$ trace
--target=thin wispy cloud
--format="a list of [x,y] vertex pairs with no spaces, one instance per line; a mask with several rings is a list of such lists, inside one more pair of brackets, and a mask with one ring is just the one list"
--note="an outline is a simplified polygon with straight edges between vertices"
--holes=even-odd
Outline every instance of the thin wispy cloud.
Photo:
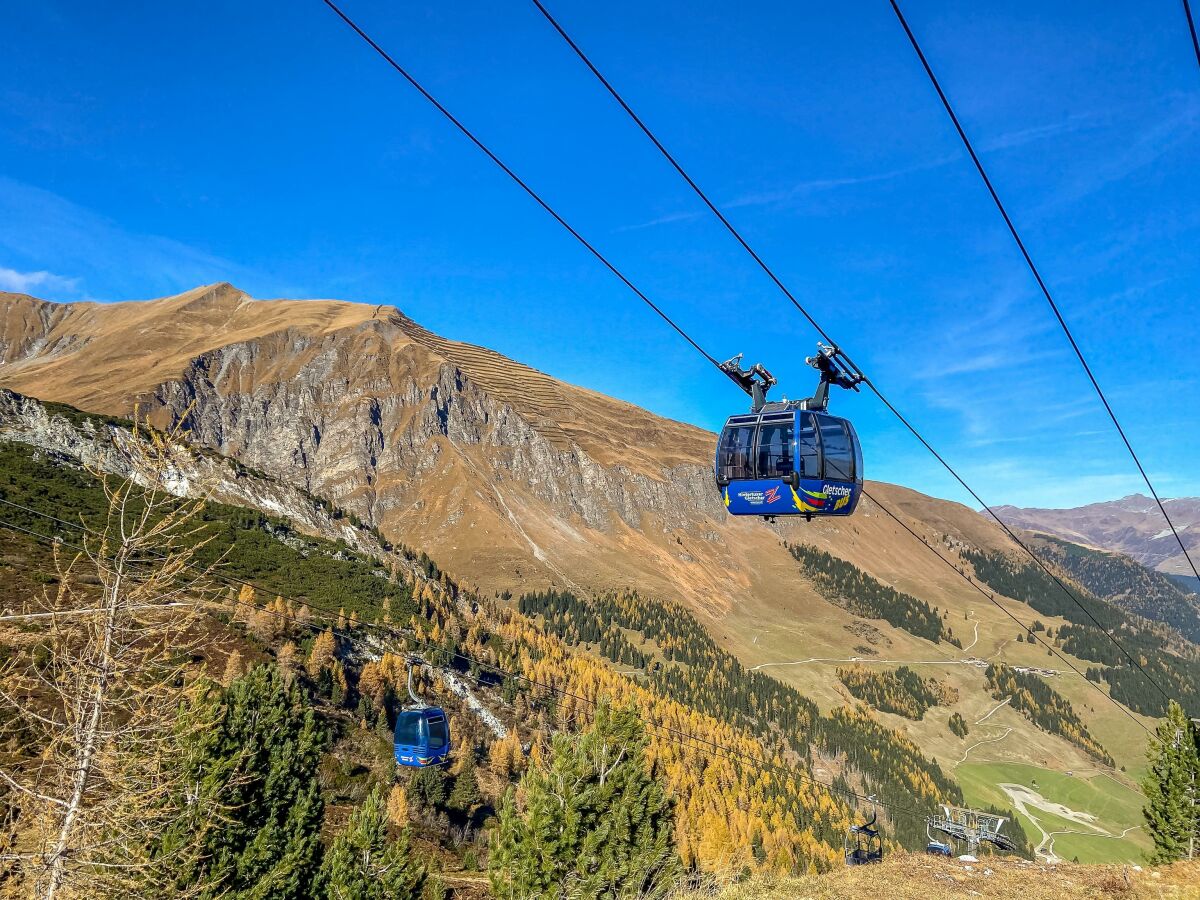
[[[936,169],[959,161],[962,155],[954,153],[928,161],[877,172],[803,180],[786,186],[745,193],[717,205],[723,209],[784,205],[814,194],[846,188],[887,182]],[[1068,116],[1060,121],[1012,131],[983,142],[981,149],[986,152],[1016,148],[1083,128],[1100,117],[1094,113],[1081,113]],[[616,228],[617,232],[631,231],[695,220],[704,215],[703,211],[681,211],[658,216],[647,221]]]
[[927,380],[944,378],[954,376],[987,373],[1005,369],[1016,368],[1052,358],[1053,354],[1046,353],[1014,351],[1011,347],[985,352],[975,353],[952,362],[938,364],[927,369],[917,376]]
[[[942,160],[881,172],[853,176],[822,178],[803,181],[780,188],[767,189],[741,195],[717,204],[718,208],[725,210],[750,207],[783,205],[809,195],[846,187],[892,180],[911,174],[931,169],[949,162],[951,157]],[[694,220],[708,213],[704,210],[668,213],[640,223],[619,227],[616,231],[621,232],[648,228]]]
[[1074,204],[1084,197],[1121,180],[1154,163],[1189,142],[1193,142],[1200,131],[1200,102],[1191,97],[1170,98],[1170,106],[1162,115],[1157,116],[1132,139],[1110,145],[1117,151],[1106,153],[1104,161],[1089,169],[1083,167],[1057,191],[1035,212],[1041,214],[1053,209]]
[[[49,191],[0,175],[0,252],[6,259],[9,283],[27,292],[31,289],[77,297],[80,284],[109,300],[171,294],[202,284],[221,280],[250,281],[255,275],[247,268],[199,248],[166,237],[129,231],[110,219]],[[53,274],[66,271],[73,273],[70,278]]]
[[954,158],[946,157],[927,162],[879,172],[839,177],[830,177],[804,180],[782,188],[766,190],[744,194],[725,203],[725,208],[736,208],[783,205],[813,194],[842,188],[890,181],[943,166]]
[[24,272],[0,266],[0,290],[16,293],[28,293],[36,292],[73,295],[78,292],[79,279],[61,276],[45,270]]
[[[783,188],[750,193],[733,199],[724,205],[730,208],[784,204],[812,194],[841,188],[887,182],[934,170],[965,159],[963,154],[956,152],[927,161],[873,173],[805,180]],[[1016,148],[1079,129],[1098,118],[1094,113],[1080,113],[1052,123],[1015,130],[985,141],[980,146],[984,152]]]
[[[1061,380],[1056,371],[1037,363],[1054,358],[1050,355],[1031,354],[1026,361],[1011,363],[1011,378],[989,378],[981,380],[943,379],[933,381],[920,395],[931,408],[955,414],[961,420],[963,437],[973,446],[986,446],[994,443],[1011,441],[1020,436],[1030,438],[1060,435],[1069,423],[1100,411],[1097,399],[1089,393],[1070,394],[1068,399],[1054,400],[1055,390]],[[1071,438],[1106,433],[1095,431],[1071,431]],[[1037,398],[1036,404],[1027,402],[1029,398]]]
[[617,232],[624,232],[654,227],[662,225],[695,220],[701,216],[701,211],[672,213],[660,216],[645,222],[623,226],[614,230]]
[[1104,116],[1096,112],[1083,112],[1067,115],[1058,121],[1011,131],[996,137],[983,140],[978,146],[982,152],[991,152],[1023,146],[1049,138],[1078,131],[1088,126],[1098,123]]
[[1023,272],[997,275],[991,283],[981,280],[953,289],[947,298],[948,304],[962,311],[961,315],[939,323],[939,344],[944,349],[924,366],[906,369],[916,381],[927,382],[944,381],[947,377],[987,373],[1008,369],[1014,371],[1030,370],[1060,355],[1059,351],[1046,349],[1040,340],[1053,328],[1036,305]]

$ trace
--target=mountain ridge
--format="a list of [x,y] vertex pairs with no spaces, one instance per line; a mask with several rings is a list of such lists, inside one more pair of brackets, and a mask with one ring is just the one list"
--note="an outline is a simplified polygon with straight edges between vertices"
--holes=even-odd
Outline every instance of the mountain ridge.
[[[993,508],[997,516],[1011,526],[1058,537],[1099,550],[1120,552],[1149,568],[1173,575],[1193,575],[1192,571],[1172,532],[1153,499],[1138,492],[1113,501],[1104,501],[1071,508],[1056,509],[1024,508],[1006,505]],[[1200,553],[1200,497],[1164,498],[1163,504],[1194,561]]]

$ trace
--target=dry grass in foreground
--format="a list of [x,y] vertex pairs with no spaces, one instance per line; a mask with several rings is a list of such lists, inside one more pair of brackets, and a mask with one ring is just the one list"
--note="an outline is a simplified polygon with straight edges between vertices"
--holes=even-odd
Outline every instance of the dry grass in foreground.
[[[1161,867],[1122,865],[1049,865],[1017,860],[988,860],[972,863],[941,859],[921,854],[895,854],[879,865],[840,869],[826,874],[794,878],[757,878],[717,891],[715,900],[763,900],[768,897],[783,900],[867,900],[881,897],[887,900],[942,900],[946,898],[982,897],[1003,900],[1110,900],[1117,897],[1132,900],[1200,898],[1200,860]],[[679,900],[713,899],[713,894],[695,893],[682,896]]]

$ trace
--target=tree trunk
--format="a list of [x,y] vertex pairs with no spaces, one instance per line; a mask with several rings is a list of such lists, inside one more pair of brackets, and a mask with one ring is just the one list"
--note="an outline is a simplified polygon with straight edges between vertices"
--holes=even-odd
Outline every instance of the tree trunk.
[[90,782],[107,695],[112,662],[111,657],[112,643],[123,582],[122,573],[122,561],[117,559],[113,581],[107,593],[97,671],[91,697],[85,703],[85,709],[80,718],[85,721],[77,757],[78,766],[58,837],[50,857],[50,871],[43,900],[54,900],[65,879],[66,863],[79,810]]

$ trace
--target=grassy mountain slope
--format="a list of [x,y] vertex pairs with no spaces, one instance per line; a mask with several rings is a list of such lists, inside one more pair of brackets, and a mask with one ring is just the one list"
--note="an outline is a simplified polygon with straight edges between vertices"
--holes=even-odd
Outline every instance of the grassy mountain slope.
[[1159,571],[1146,568],[1123,554],[1084,547],[1050,535],[1034,534],[1032,543],[1039,554],[1051,561],[1096,595],[1142,617],[1168,624],[1192,642],[1200,642],[1200,598],[1181,587],[1175,580]]

